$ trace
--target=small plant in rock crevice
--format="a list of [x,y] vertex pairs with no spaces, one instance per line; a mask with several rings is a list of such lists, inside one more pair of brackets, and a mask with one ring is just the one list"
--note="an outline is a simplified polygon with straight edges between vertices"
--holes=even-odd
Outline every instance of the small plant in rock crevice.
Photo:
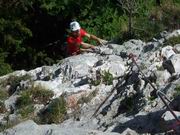
[[10,87],[8,91],[8,92],[10,96],[15,92],[17,87],[19,86],[21,81],[24,81],[32,79],[31,78],[31,76],[26,74],[27,75],[20,76],[16,76],[12,75],[7,78],[9,79],[7,79],[2,82],[1,81],[1,86],[4,87],[6,87],[8,84]]
[[108,71],[104,71],[102,76],[103,82],[107,85],[112,85],[113,83],[113,76],[109,71],[108,69]]
[[21,108],[16,112],[21,115],[22,119],[24,119],[29,118],[27,119],[34,118],[35,117],[34,112],[35,109],[33,105],[32,104],[25,106]]
[[54,95],[53,91],[46,89],[41,86],[35,86],[37,87],[32,87],[30,91],[30,93],[32,96],[33,101],[34,103],[43,104],[45,105],[50,102],[51,99]]
[[90,83],[95,86],[98,86],[101,82],[101,80],[91,80],[91,82]]
[[106,71],[106,70],[101,73],[98,69],[96,72],[96,79],[91,79],[90,82],[92,85],[97,86],[102,83],[104,83],[106,85],[112,85],[113,83],[113,78],[114,80],[113,75],[108,71],[110,70]]
[[175,89],[175,94],[174,92],[173,96],[176,97],[180,95],[180,86],[177,86]]
[[8,97],[8,93],[4,88],[0,87],[0,101],[3,101],[7,99]]
[[26,118],[33,118],[34,116],[33,117],[34,109],[34,104],[42,104],[47,105],[51,100],[51,99],[54,95],[53,91],[51,91],[42,87],[43,86],[33,86],[29,88],[20,92],[15,105],[16,105],[17,111],[16,109],[17,113],[21,114],[21,115],[23,119]]
[[173,37],[172,37],[165,41],[164,45],[167,46],[165,45],[169,45],[173,46],[177,44],[180,44],[180,36],[175,36]]
[[0,101],[0,113],[5,113],[7,111],[5,107],[4,102]]
[[56,123],[60,123],[64,121],[67,111],[66,108],[66,102],[63,96],[60,96],[60,97],[53,100],[51,102],[47,107],[46,109],[42,110],[40,114],[39,115],[40,119],[40,123],[49,123],[47,124]]

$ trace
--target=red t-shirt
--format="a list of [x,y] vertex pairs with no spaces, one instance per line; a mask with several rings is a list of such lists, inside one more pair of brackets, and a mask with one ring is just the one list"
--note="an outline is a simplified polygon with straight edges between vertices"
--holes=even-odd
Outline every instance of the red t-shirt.
[[80,32],[79,36],[75,38],[76,37],[68,36],[67,39],[68,49],[68,53],[71,55],[76,52],[77,54],[80,53],[80,45],[82,42],[82,37],[84,37],[86,33],[86,31],[85,30],[81,28],[80,31]]

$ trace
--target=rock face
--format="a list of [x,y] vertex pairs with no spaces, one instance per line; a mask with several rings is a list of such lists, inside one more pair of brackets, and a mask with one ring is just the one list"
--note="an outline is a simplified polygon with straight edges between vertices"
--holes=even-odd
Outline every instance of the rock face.
[[[83,129],[77,128],[73,128],[65,129],[67,128],[62,128],[56,125],[38,125],[32,121],[30,120],[24,122],[20,124],[19,124],[11,129],[7,130],[4,134],[13,135],[38,135],[36,134],[41,135],[91,135],[89,134],[96,135],[120,135],[117,133],[111,133],[99,131],[93,130]],[[2,134],[4,133],[0,133],[0,135],[4,135]],[[127,130],[126,132],[128,132]],[[130,130],[129,132],[131,132]]]
[[[160,58],[160,50],[163,46],[165,41],[175,36],[180,36],[180,30],[176,30],[171,33],[163,32],[160,39],[154,39],[153,41],[146,43],[140,40],[131,40],[120,45],[116,44],[110,44],[100,47],[93,53],[85,53],[80,55],[69,57],[52,66],[44,66],[28,71],[16,71],[7,75],[0,77],[0,92],[4,93],[8,92],[10,94],[5,98],[0,99],[6,112],[3,111],[3,107],[0,107],[0,127],[1,135],[5,134],[10,135],[33,135],[31,134],[45,135],[116,135],[120,134],[125,135],[148,134],[165,134],[165,132],[169,132],[174,128],[169,128],[169,124],[171,125],[175,120],[167,110],[159,97],[156,97],[156,93],[147,80],[148,79],[159,90],[165,93],[167,97],[174,100],[170,105],[179,117],[180,110],[179,97],[174,98],[174,94],[178,95],[179,89],[180,78],[170,83],[168,81],[170,75],[166,70],[162,69],[162,61]],[[179,44],[174,46],[178,52],[171,59],[176,72],[180,74],[180,63]],[[39,119],[34,120],[37,121],[28,120],[40,115],[52,118],[47,121],[43,121],[43,124],[37,124]],[[116,87],[112,94],[102,106],[97,113],[96,117],[92,117],[93,113],[111,92],[114,87]],[[134,53],[136,62],[146,77],[141,73],[137,67],[127,55],[131,53]],[[65,100],[60,100],[62,104],[57,103],[61,108],[59,111],[52,101],[62,96]],[[38,95],[38,87],[42,89],[47,89],[53,93],[53,96],[47,91]],[[177,128],[172,132],[179,133],[179,129]],[[51,112],[50,107],[56,112]],[[14,125],[9,125],[10,121]],[[25,98],[21,98],[23,94]],[[34,91],[36,95],[33,95]],[[66,105],[63,109],[63,105]],[[30,114],[28,111],[32,111]]]

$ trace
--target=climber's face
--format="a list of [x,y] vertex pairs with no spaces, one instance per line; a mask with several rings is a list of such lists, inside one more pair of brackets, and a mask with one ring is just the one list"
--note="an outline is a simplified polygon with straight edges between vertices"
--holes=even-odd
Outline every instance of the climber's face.
[[71,33],[73,37],[79,37],[80,33],[80,30],[75,30],[77,31],[72,31]]

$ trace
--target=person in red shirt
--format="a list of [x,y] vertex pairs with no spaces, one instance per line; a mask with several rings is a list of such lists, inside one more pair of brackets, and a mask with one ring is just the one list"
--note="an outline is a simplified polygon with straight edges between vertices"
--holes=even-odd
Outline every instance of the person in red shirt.
[[87,38],[92,39],[96,41],[100,44],[104,44],[108,41],[103,40],[99,38],[94,35],[88,33],[83,29],[82,29],[77,21],[74,21],[70,23],[70,28],[71,32],[67,38],[67,43],[68,47],[67,45],[68,54],[71,55],[76,55],[82,53],[80,52],[85,52],[89,49],[95,49],[95,46],[87,43],[83,42],[82,38],[85,37],[89,37]]

